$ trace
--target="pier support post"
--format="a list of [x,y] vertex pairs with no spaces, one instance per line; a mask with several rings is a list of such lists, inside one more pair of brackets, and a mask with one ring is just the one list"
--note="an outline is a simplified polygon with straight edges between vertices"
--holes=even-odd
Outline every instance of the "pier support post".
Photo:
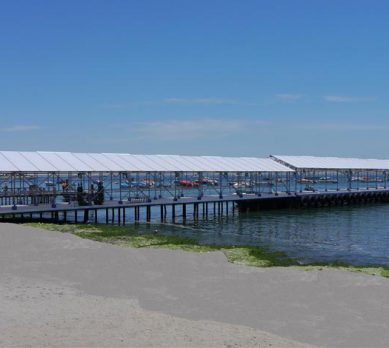
[[146,218],[147,222],[150,222],[151,218],[151,208],[152,207],[148,206],[146,208]]
[[83,222],[86,223],[88,222],[89,218],[89,209],[85,209],[84,212],[84,217]]
[[185,223],[186,219],[186,204],[183,204],[182,206],[182,210],[183,220]]
[[135,221],[139,221],[139,206],[137,206],[135,207],[134,208]]
[[199,205],[198,203],[194,203],[194,217],[197,221],[199,217]]

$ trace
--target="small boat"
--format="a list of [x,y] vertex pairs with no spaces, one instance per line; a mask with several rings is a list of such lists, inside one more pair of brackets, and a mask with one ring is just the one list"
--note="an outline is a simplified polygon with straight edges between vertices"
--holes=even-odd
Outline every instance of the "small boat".
[[369,177],[367,176],[363,176],[362,178],[361,176],[359,181],[364,183],[375,182],[381,182],[382,180],[374,178]]
[[303,178],[299,180],[298,183],[303,184],[314,184],[315,182],[315,180],[308,178]]
[[200,184],[204,185],[213,186],[218,186],[218,180],[212,179],[206,177],[202,179],[203,180],[198,179],[194,181],[194,183],[200,185]]
[[320,183],[336,183],[339,182],[335,179],[330,178],[332,177],[320,177],[318,181]]
[[199,183],[197,182],[195,182],[187,180],[181,180],[180,182],[179,180],[179,185],[185,187],[198,187],[199,185]]
[[154,187],[155,185],[155,184],[154,180],[148,179],[144,179],[143,182],[145,183],[146,187]]
[[253,185],[249,182],[243,182],[237,183],[237,182],[232,185],[235,189],[240,189],[251,188],[255,185]]

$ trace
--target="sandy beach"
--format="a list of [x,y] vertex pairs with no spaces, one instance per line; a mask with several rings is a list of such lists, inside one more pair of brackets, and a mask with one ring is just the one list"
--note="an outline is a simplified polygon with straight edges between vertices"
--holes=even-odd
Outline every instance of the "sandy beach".
[[381,277],[334,270],[304,271],[292,268],[258,268],[229,264],[222,252],[194,253],[161,249],[130,249],[83,239],[69,234],[10,224],[0,224],[0,347],[28,346],[33,347],[109,347],[116,346],[151,347],[163,346],[180,347],[302,347],[318,346],[339,347],[387,347],[389,343],[389,280]]

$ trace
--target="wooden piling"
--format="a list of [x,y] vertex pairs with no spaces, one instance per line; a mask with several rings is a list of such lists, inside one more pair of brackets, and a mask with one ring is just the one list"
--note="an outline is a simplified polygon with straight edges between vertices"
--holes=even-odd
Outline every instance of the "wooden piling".
[[148,206],[146,208],[146,218],[147,222],[150,222],[151,218],[151,208],[152,207]]

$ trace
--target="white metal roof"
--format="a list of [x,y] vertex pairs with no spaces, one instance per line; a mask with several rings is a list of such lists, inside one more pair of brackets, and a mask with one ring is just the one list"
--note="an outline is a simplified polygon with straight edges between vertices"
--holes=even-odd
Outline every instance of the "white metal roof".
[[32,152],[0,151],[0,172],[106,172],[111,171],[168,172],[184,171],[197,172],[203,171],[208,172],[268,172],[272,171],[283,172],[289,172],[293,170],[269,158],[224,157],[212,156],[190,156],[168,155],[139,155],[108,153],[82,153],[60,152]]
[[326,157],[304,156],[293,156],[273,155],[272,157],[277,160],[281,163],[286,165],[294,169],[318,169],[322,170],[329,169],[342,169],[365,170],[389,170],[389,160],[375,159],[342,158],[334,157]]

